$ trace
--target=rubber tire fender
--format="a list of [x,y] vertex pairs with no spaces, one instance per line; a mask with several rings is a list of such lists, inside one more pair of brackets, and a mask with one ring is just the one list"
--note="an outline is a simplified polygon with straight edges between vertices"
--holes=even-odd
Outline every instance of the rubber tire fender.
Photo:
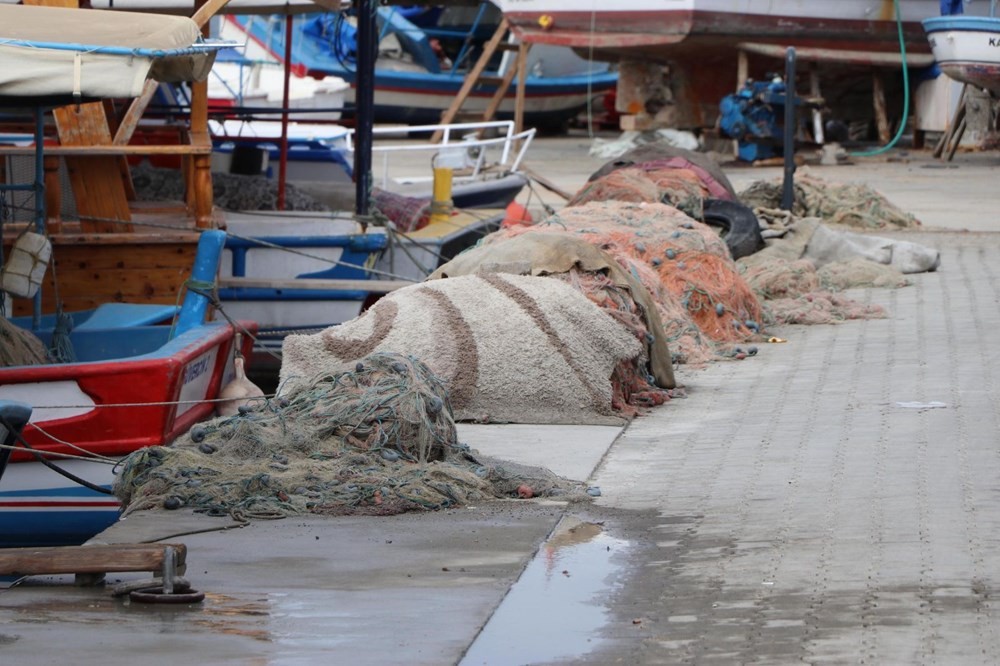
[[758,221],[752,209],[740,203],[719,199],[704,199],[703,221],[708,225],[722,228],[722,236],[734,260],[753,254],[765,246]]

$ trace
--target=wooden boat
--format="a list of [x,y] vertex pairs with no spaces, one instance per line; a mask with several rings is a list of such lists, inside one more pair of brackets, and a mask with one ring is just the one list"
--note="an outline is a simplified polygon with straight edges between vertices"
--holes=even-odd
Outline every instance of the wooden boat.
[[[31,157],[31,183],[2,181],[4,194],[33,194],[30,220],[1,220],[6,257],[17,238],[29,230],[49,238],[55,258],[48,277],[34,297],[16,300],[14,324],[29,328],[46,343],[70,342],[75,359],[64,363],[0,368],[0,399],[32,403],[34,411],[18,442],[36,450],[12,453],[0,487],[0,546],[80,542],[117,518],[117,502],[52,472],[53,460],[68,455],[80,457],[64,464],[82,473],[83,481],[107,489],[113,468],[106,461],[143,447],[167,443],[215,409],[211,401],[233,370],[234,326],[205,322],[209,300],[204,291],[215,279],[226,234],[196,227],[198,206],[169,206],[157,212],[173,224],[161,234],[135,233],[134,226],[155,216],[148,209],[133,216],[123,175],[124,156],[132,152],[126,142],[115,143],[101,98],[144,96],[153,79],[205,77],[211,65],[210,45],[200,45],[200,25],[191,19],[58,8],[2,5],[0,9],[0,104],[34,109],[33,145],[4,148],[6,164]],[[60,215],[59,160],[64,161],[81,221],[67,221]],[[165,151],[186,156],[195,170],[208,164],[209,152],[193,143]],[[49,146],[44,109],[51,108],[59,145]],[[192,197],[208,205],[202,226],[211,221],[209,196]],[[117,129],[135,124],[126,117]],[[186,289],[183,306],[175,306]],[[144,146],[140,154],[159,148]],[[253,324],[239,324],[253,333]],[[76,330],[65,331],[67,320]]]
[[[449,56],[441,45],[450,39],[463,45],[467,34],[472,42],[476,24],[468,32],[419,26],[408,20],[398,7],[379,7],[378,14],[383,44],[375,69],[375,121],[381,123],[436,124],[458,93],[472,64],[468,47]],[[540,49],[532,57],[525,86],[525,125],[550,130],[561,130],[595,98],[613,90],[618,75],[602,63],[594,63],[574,55],[566,48],[545,53]],[[353,30],[340,13],[295,18],[291,50],[294,70],[297,74],[319,78],[334,76],[348,81],[356,89],[355,65],[351,51],[338,51],[341,32]],[[281,23],[259,16],[227,16],[222,35],[229,39],[248,42],[247,55],[254,59],[283,59],[285,34]],[[493,78],[474,90],[464,108],[469,114],[482,114],[487,107],[506,68],[515,66],[510,58],[503,58],[489,75]],[[497,118],[508,119],[514,116],[514,99],[511,94],[502,101]],[[353,93],[348,93],[348,102],[353,102]]]
[[[167,444],[199,421],[212,416],[220,388],[233,379],[234,328],[226,323],[204,323],[209,298],[190,290],[180,310],[172,306],[108,304],[89,312],[75,313],[69,339],[77,359],[73,362],[0,368],[0,400],[17,400],[33,405],[32,419],[22,434],[25,443],[58,465],[100,487],[111,487],[112,469],[106,459],[120,457],[143,447]],[[10,468],[0,483],[0,547],[81,542],[117,519],[117,501],[59,476],[25,449],[11,455]],[[192,280],[214,281],[225,238],[223,231],[208,231],[201,235]],[[35,330],[44,343],[51,343],[57,321],[49,316]],[[13,319],[14,325],[31,326],[31,318]],[[256,326],[244,321],[241,326],[254,333]],[[60,460],[60,455],[78,456],[82,459]],[[241,353],[250,351],[249,340]]]
[[924,20],[923,25],[938,65],[946,75],[957,81],[1000,94],[1000,18],[968,16],[943,16]]

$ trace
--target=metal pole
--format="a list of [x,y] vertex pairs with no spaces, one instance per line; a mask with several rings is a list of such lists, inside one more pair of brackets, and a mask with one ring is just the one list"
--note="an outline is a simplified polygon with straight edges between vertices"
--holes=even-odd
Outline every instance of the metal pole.
[[[35,109],[35,171],[33,189],[35,202],[35,223],[36,231],[40,234],[45,234],[45,220],[46,216],[45,201],[44,166],[44,109],[38,105]],[[40,330],[42,303],[42,290],[41,285],[33,297],[32,320],[32,330]]]
[[794,201],[794,175],[795,171],[794,152],[794,143],[796,132],[796,103],[795,80],[796,58],[794,48],[789,47],[786,53],[784,124],[784,177],[782,195],[782,209],[791,211]]
[[375,19],[376,5],[370,0],[361,0],[357,3],[358,11],[358,52],[355,84],[356,90],[356,117],[354,171],[356,187],[356,198],[355,213],[362,219],[369,215],[369,200],[372,178],[372,138],[374,95],[375,61],[377,50],[377,25]]
[[288,152],[288,136],[290,85],[292,58],[293,21],[292,15],[288,14],[285,18],[284,70],[282,111],[279,167],[278,182],[277,210],[285,210]]

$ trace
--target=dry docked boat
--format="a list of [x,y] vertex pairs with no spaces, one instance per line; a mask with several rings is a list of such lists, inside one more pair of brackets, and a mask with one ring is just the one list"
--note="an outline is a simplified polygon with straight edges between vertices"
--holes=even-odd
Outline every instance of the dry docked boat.
[[[569,0],[499,0],[499,5],[517,32],[535,42],[557,44],[626,56],[642,55],[670,59],[678,48],[687,49],[727,46],[731,48],[742,42],[776,46],[879,53],[898,53],[897,32],[893,1],[841,0],[837,2],[804,2],[797,0],[625,0],[613,3],[594,3],[588,6]],[[919,52],[927,53],[920,26],[921,19],[939,15],[939,0],[906,0],[900,7],[907,44]]]
[[[829,70],[826,80],[833,82],[878,67],[898,67],[901,63],[896,12],[897,4],[909,67],[929,66],[933,61],[920,21],[940,14],[940,0],[840,0],[836,2],[789,0],[625,0],[587,5],[571,0],[497,0],[516,33],[527,42],[568,46],[599,58],[623,61],[618,92],[619,109],[631,114],[640,112],[644,103],[676,105],[676,126],[705,126],[713,124],[719,101],[737,86],[738,53],[746,55],[750,77],[758,77],[778,67],[787,47],[794,46],[799,59],[825,63]],[[670,90],[657,96],[643,68],[632,70],[632,61],[670,64],[672,75]],[[969,0],[965,11],[979,15],[988,12],[987,0]],[[646,85],[647,91],[634,89]]]
[[1000,94],[1000,21],[991,7],[991,15],[987,17],[963,16],[944,16],[927,19],[923,22],[931,48],[941,70],[952,79]]
[[[459,12],[466,8],[446,7],[435,23],[418,25],[409,19],[405,7],[380,7],[377,11],[381,42],[375,70],[375,121],[383,123],[436,124],[456,97],[474,64],[476,52],[501,23],[495,7],[485,1],[466,25],[449,28],[449,12]],[[294,73],[319,78],[334,76],[350,82],[356,89],[356,47],[353,27],[342,13],[297,17],[291,30],[286,32],[281,22],[264,16],[228,16],[220,34],[229,39],[247,42],[247,55],[256,60],[284,60],[286,34],[294,36],[290,42]],[[526,125],[540,128],[561,129],[596,97],[612,90],[618,77],[606,64],[579,57],[565,48],[540,48],[530,55],[526,68],[524,111]],[[507,70],[515,67],[514,59],[507,53],[488,72],[491,81],[484,77],[469,97],[464,111],[482,115]],[[499,103],[498,118],[514,117],[515,99],[509,94]]]

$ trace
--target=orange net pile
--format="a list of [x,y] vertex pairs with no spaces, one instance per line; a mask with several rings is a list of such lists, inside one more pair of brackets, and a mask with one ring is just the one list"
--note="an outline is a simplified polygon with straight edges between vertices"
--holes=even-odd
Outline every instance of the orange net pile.
[[647,168],[635,166],[615,170],[589,183],[577,193],[567,206],[578,206],[589,202],[612,201],[641,203],[646,202],[659,202],[674,206],[693,218],[703,219],[703,200],[710,195],[700,177],[692,170],[680,168]]
[[694,220],[675,208],[662,204],[643,204],[607,201],[566,208],[536,226],[505,229],[488,238],[486,242],[495,242],[525,233],[563,231],[576,234],[612,255],[622,266],[640,280],[653,297],[663,321],[668,343],[679,361],[694,364],[702,363],[716,356],[715,343],[737,343],[752,339],[761,331],[762,305],[740,274],[723,241],[710,227]]

